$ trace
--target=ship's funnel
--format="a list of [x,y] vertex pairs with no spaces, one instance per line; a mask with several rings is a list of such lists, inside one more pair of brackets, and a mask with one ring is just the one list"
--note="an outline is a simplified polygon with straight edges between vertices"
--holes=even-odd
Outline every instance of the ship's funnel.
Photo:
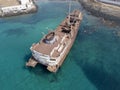
[[50,32],[50,33],[46,35],[44,39],[43,38],[44,43],[49,44],[53,44],[55,41],[55,33],[54,32]]

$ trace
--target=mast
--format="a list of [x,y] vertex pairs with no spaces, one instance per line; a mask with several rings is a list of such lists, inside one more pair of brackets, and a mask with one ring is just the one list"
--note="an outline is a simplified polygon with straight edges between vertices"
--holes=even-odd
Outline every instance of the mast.
[[70,24],[70,18],[71,6],[71,0],[69,0],[69,11],[68,16],[69,14],[68,20],[68,24]]

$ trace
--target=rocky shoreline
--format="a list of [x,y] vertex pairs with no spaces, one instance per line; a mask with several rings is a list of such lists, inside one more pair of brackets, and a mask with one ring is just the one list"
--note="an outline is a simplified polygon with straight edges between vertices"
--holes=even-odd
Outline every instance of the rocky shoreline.
[[107,20],[115,21],[120,23],[120,7],[118,6],[107,4],[99,2],[95,0],[78,0],[84,8],[90,12],[94,15],[99,16],[97,17],[102,17]]

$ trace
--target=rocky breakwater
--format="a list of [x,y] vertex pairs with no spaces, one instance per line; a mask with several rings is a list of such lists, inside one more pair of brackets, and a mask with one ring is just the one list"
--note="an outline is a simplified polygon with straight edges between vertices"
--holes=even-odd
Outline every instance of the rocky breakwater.
[[85,9],[89,11],[93,14],[97,16],[103,17],[108,20],[116,21],[120,23],[120,6],[113,5],[111,4],[107,4],[94,0],[79,0],[79,1]]
[[0,17],[6,17],[19,15],[24,14],[32,13],[37,11],[37,7],[33,1],[31,0],[19,0],[19,5],[8,6],[4,7],[0,7]]

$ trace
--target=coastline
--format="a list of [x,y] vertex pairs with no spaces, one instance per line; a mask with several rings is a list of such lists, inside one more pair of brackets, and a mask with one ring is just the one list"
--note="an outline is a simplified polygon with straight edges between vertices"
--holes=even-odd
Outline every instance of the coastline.
[[38,7],[37,6],[33,0],[31,0],[31,1],[24,4],[20,3],[22,4],[10,6],[1,7],[0,10],[0,18],[8,17],[20,15],[32,13],[37,12]]
[[78,0],[85,9],[90,12],[94,15],[99,17],[103,17],[104,19],[114,21],[120,23],[120,7],[118,6],[113,5],[100,2],[99,2],[95,0]]

